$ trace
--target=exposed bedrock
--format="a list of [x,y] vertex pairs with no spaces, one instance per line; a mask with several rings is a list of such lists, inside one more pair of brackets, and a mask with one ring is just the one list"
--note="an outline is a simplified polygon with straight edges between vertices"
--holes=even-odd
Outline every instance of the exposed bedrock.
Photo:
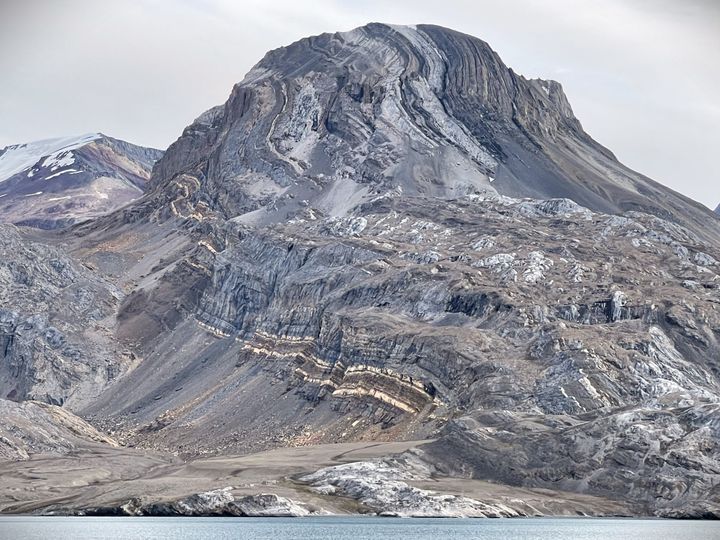
[[231,492],[232,488],[228,488],[199,493],[174,500],[164,501],[144,501],[138,497],[116,506],[90,507],[75,511],[76,515],[93,516],[112,516],[116,515],[135,516],[193,516],[197,517],[220,516],[251,517],[303,517],[311,513],[306,507],[292,500],[272,494],[263,494],[251,495],[235,498]]
[[523,78],[507,68],[489,45],[479,39],[435,26],[408,27],[372,24],[349,32],[314,36],[268,53],[233,90],[227,102],[202,114],[168,150],[153,171],[151,196],[133,210],[198,219],[211,214],[249,224],[278,223],[309,210],[331,216],[346,216],[353,208],[389,191],[447,199],[474,193],[498,193],[514,197],[567,198],[598,212],[642,211],[686,225],[705,239],[720,240],[720,226],[709,223],[710,210],[622,166],[613,155],[584,132],[558,82]]
[[16,400],[33,399],[55,404],[66,404],[72,408],[78,407],[96,397],[109,382],[125,371],[133,361],[133,355],[128,349],[120,348],[112,335],[112,316],[123,295],[119,289],[68,256],[63,250],[28,240],[12,225],[0,225],[0,397]]
[[666,395],[663,403],[583,415],[542,415],[504,411],[479,412],[459,419],[448,426],[439,442],[426,447],[429,459],[445,475],[488,479],[516,486],[539,487],[608,496],[633,502],[636,512],[666,517],[720,518],[718,511],[718,484],[720,480],[718,435],[717,428],[720,409],[718,403],[687,399],[682,404]]
[[[306,220],[251,233],[235,226],[210,236],[199,233],[194,253],[141,294],[129,296],[121,311],[121,329],[132,322],[127,305],[151,318],[155,309],[166,320],[180,320],[181,341],[162,330],[143,339],[162,342],[138,369],[116,384],[91,414],[115,418],[120,433],[137,444],[202,452],[219,448],[234,451],[284,444],[405,436],[440,436],[436,452],[427,452],[443,472],[504,481],[520,486],[545,487],[636,501],[644,512],[666,515],[704,498],[714,501],[716,451],[713,414],[704,412],[687,421],[688,410],[711,411],[718,405],[718,316],[714,306],[718,293],[716,253],[676,226],[642,214],[620,218],[557,205],[469,197],[438,208],[422,199],[385,201],[352,218]],[[178,289],[176,309],[170,317],[165,302],[155,303],[153,290],[168,291]],[[670,445],[651,460],[648,445],[654,437]],[[193,302],[183,292],[188,283],[203,283]],[[149,372],[167,382],[153,384]],[[482,432],[486,418],[498,419]],[[136,424],[122,421],[130,411]]]

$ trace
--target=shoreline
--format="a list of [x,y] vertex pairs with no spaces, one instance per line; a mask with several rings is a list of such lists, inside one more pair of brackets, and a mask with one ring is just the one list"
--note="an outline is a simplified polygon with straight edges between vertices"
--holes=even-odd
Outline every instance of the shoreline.
[[432,472],[422,460],[425,440],[388,443],[344,443],[276,449],[240,456],[219,456],[182,461],[173,456],[122,447],[90,446],[73,455],[59,456],[38,455],[24,461],[0,462],[0,517],[246,517],[287,518],[326,517],[338,519],[353,517],[420,519],[652,519],[712,521],[713,517],[676,510],[673,515],[646,514],[637,505],[596,496],[541,488],[524,488],[482,480],[441,476]]

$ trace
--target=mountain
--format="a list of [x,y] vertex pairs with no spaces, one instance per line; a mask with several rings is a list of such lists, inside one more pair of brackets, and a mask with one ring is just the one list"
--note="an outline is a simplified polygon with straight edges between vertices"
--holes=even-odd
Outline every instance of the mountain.
[[[30,455],[23,486],[0,506],[18,511],[123,513],[177,512],[189,495],[221,506],[194,505],[187,513],[223,513],[230,499],[216,491],[233,482],[232,497],[252,495],[248,466],[261,466],[276,495],[340,512],[337,494],[354,500],[355,509],[404,515],[501,515],[570,514],[720,517],[720,284],[720,225],[708,209],[626,168],[582,130],[557,82],[525,79],[509,70],[485,42],[436,26],[401,27],[373,24],[352,31],[309,38],[267,54],[232,91],[228,101],[197,118],[154,166],[145,196],[115,212],[54,233],[0,227],[1,352],[0,397],[60,404],[124,447],[93,450],[71,466],[89,476],[100,463],[107,474],[87,491],[52,485],[72,458],[42,461]],[[164,496],[156,483],[125,481],[129,461],[164,486],[183,478],[185,492]],[[58,504],[41,498],[50,484]]]
[[152,182],[167,197],[174,183],[187,183],[192,193],[187,202],[201,202],[224,218],[254,225],[282,221],[309,207],[331,216],[344,215],[350,208],[396,188],[408,195],[447,197],[493,192],[512,197],[569,198],[592,210],[605,212],[642,211],[679,222],[703,234],[706,208],[626,168],[582,130],[558,82],[526,79],[513,73],[486,43],[467,35],[434,26],[402,27],[374,24],[347,33],[323,34],[271,52],[234,88],[226,105],[206,111],[169,149]]
[[720,214],[720,205],[717,205],[719,206],[715,209],[715,213]]
[[77,137],[57,138],[10,146],[0,149],[0,214],[3,222],[45,228],[61,227],[108,213],[140,197],[144,190],[153,165],[162,155],[162,151],[138,146],[97,133]]

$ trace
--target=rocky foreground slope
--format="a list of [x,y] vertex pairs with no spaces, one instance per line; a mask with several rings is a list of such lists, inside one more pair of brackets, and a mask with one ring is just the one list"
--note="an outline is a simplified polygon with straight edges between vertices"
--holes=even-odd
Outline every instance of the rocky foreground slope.
[[[398,458],[355,459],[355,465],[328,463],[283,480],[314,494],[313,504],[339,511],[326,497],[347,496],[368,511],[415,515],[528,515],[566,512],[708,517],[720,515],[720,224],[706,208],[627,169],[582,130],[557,82],[524,79],[505,67],[487,43],[434,26],[398,27],[374,24],[346,33],[317,36],[269,53],[233,90],[227,103],[198,117],[155,166],[147,195],[128,207],[56,235],[0,228],[7,255],[0,278],[7,303],[0,396],[62,404],[136,452],[200,461],[207,455],[228,455],[325,444],[436,439]],[[146,486],[136,482],[112,499],[107,492],[76,492],[62,511],[126,507],[141,513],[156,500],[125,505]],[[233,484],[194,482],[221,506],[233,502],[216,490]],[[38,500],[3,506],[13,511],[44,508]],[[177,509],[199,488],[163,502]],[[539,492],[563,503],[531,504]],[[486,488],[488,482],[508,490],[503,500]],[[472,487],[476,496],[464,501],[459,485]]]
[[138,146],[97,133],[75,137],[57,138],[10,146],[0,149],[0,222],[44,228],[53,228],[66,226],[108,213],[137,199],[142,195],[154,164],[162,155],[162,151]]
[[63,408],[36,401],[26,401],[18,402],[1,399],[0,404],[0,415],[3,420],[0,426],[0,460],[28,459],[31,455],[47,453],[58,455],[68,454],[87,447],[106,445],[112,447],[118,446],[115,441],[99,432],[89,424]]

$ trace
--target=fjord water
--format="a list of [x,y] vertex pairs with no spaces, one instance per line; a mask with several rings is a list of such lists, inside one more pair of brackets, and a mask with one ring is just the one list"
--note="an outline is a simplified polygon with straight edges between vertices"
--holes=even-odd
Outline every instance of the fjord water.
[[611,539],[634,540],[720,540],[720,522],[619,519],[566,518],[562,519],[551,518],[486,520],[482,519],[415,519],[356,517],[284,518],[135,518],[45,517],[13,516],[0,518],[0,540],[7,540],[120,540],[171,540],[182,539],[205,540],[291,540],[299,539],[326,540],[439,540],[472,539],[495,540],[606,540]]

